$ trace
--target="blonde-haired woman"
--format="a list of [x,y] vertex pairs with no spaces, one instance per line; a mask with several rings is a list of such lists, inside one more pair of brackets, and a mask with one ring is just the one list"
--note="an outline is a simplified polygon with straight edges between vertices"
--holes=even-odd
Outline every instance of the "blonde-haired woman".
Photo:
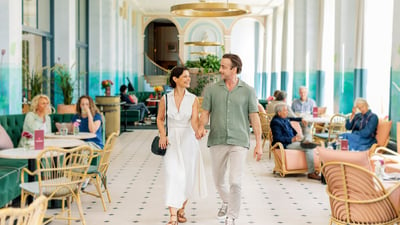
[[[29,132],[33,134],[35,130],[44,130],[44,133],[50,133],[51,131],[51,120],[49,115],[51,112],[50,103],[50,99],[45,95],[40,94],[34,97],[31,102],[30,112],[26,114],[23,127],[23,131],[25,131]],[[21,146],[21,143],[18,145]]]

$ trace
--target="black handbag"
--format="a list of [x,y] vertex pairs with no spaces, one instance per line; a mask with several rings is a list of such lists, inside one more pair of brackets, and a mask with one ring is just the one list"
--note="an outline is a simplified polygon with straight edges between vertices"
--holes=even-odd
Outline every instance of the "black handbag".
[[[151,149],[152,153],[156,155],[164,156],[166,152],[166,149],[163,149],[159,147],[159,142],[160,138],[157,134],[157,136],[155,136],[152,142]],[[166,136],[168,136],[168,118],[167,114],[168,104],[167,95],[165,95],[166,103]]]

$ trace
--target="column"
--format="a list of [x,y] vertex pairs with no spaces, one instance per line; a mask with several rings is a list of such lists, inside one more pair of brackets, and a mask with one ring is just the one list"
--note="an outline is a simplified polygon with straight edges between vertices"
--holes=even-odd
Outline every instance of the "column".
[[21,1],[9,0],[0,1],[0,8],[3,9],[0,15],[0,94],[0,115],[13,114],[18,114],[22,113],[22,82],[21,53],[22,27],[21,16],[22,10]]

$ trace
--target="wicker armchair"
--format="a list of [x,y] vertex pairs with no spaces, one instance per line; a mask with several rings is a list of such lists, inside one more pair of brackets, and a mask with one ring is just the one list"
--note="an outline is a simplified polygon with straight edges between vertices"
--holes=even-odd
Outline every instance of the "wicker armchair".
[[[81,186],[84,181],[93,156],[93,151],[89,146],[86,145],[71,149],[65,149],[50,147],[43,150],[38,156],[36,160],[36,170],[32,172],[25,168],[22,170],[21,177],[21,205],[24,206],[28,195],[35,198],[41,195],[46,196],[50,200],[55,199],[62,200],[62,206],[61,211],[55,215],[47,216],[48,220],[44,223],[48,223],[54,219],[68,220],[69,224],[74,220],[80,219],[83,225],[86,225],[83,213],[80,196],[80,192]],[[76,202],[80,217],[76,218],[71,217],[71,205],[72,199]],[[25,182],[25,176],[27,175],[36,177],[36,181],[32,182]],[[65,208],[65,203],[67,200],[67,208]]]
[[390,132],[392,124],[392,121],[388,121],[381,119],[380,118],[377,127],[376,137],[377,143],[373,144],[369,150],[370,155],[371,155],[375,152],[376,148],[381,147],[386,147],[389,141],[390,137]]
[[84,193],[97,197],[101,199],[104,211],[106,211],[106,205],[104,200],[103,193],[106,192],[109,201],[111,204],[111,199],[107,184],[107,172],[110,164],[111,154],[114,148],[114,143],[115,145],[116,137],[120,134],[114,131],[108,138],[103,150],[93,150],[95,154],[95,157],[100,157],[98,166],[91,165],[86,175],[90,178],[90,182],[93,183],[96,188],[96,192],[91,192],[84,189],[81,191]]
[[8,208],[0,209],[0,224],[3,225],[42,225],[44,215],[47,209],[47,205],[48,201],[45,196],[40,196],[31,204],[26,208]]
[[318,133],[314,133],[313,137],[315,141],[323,141],[327,143],[331,142],[336,139],[337,139],[339,134],[344,132],[346,130],[345,127],[346,117],[340,114],[336,114],[331,117],[331,118],[327,128],[329,130],[326,132]]
[[263,151],[265,147],[266,142],[267,143],[268,140],[268,143],[269,159],[271,159],[271,151],[272,135],[270,127],[270,122],[273,116],[272,114],[262,113],[264,112],[259,112],[260,122],[261,122],[262,134],[263,141],[262,146]]
[[[293,149],[285,149],[281,143],[277,141],[271,148],[272,153],[273,151],[275,165],[273,171],[273,173],[277,172],[283,177],[289,174],[300,174],[308,172],[308,168],[304,151]],[[315,171],[319,173],[321,164],[317,154],[314,150],[314,163]],[[302,132],[299,122],[291,121],[292,127],[302,136],[301,132]]]
[[326,162],[322,168],[322,173],[324,174],[327,184],[326,191],[330,199],[331,213],[330,224],[341,224],[345,225],[352,224],[393,224],[400,223],[399,212],[394,203],[391,196],[400,190],[400,183],[398,183],[388,190],[386,190],[380,180],[370,171],[357,165],[343,162]]

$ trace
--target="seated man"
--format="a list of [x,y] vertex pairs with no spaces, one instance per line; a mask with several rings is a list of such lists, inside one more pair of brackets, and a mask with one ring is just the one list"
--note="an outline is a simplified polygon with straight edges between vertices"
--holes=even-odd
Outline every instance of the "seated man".
[[[316,107],[316,102],[312,99],[308,97],[308,88],[304,86],[300,86],[302,87],[299,87],[299,93],[300,97],[299,99],[295,99],[292,103],[292,107],[291,107],[293,111],[296,115],[302,115],[307,114],[311,115],[313,111],[313,108]],[[311,141],[312,138],[310,126],[306,126],[302,123],[302,127],[303,133],[307,135],[306,136],[307,140]]]
[[[302,137],[299,136],[294,128],[290,125],[290,120],[295,121],[300,121],[302,118],[288,118],[288,106],[284,103],[280,103],[275,106],[275,115],[271,121],[270,126],[272,133],[273,138],[272,145],[278,142],[282,143],[285,149],[295,149],[304,151],[306,158],[308,170],[308,178],[313,179],[320,180],[321,178],[315,171],[314,163],[314,159],[313,148],[303,148],[302,146],[308,147],[301,143]],[[314,145],[309,147],[315,147]]]
[[120,94],[121,102],[126,102],[125,106],[123,107],[126,109],[136,109],[140,111],[140,123],[144,123],[144,118],[146,113],[149,114],[151,113],[144,103],[139,103],[137,97],[134,95],[129,95],[125,92],[127,92],[127,86],[125,85],[121,85],[120,90]]
[[292,103],[292,109],[294,113],[303,114],[312,114],[313,111],[313,107],[316,107],[316,102],[312,99],[308,97],[308,91],[307,87],[303,86],[302,85],[299,89],[299,93],[300,97],[299,99],[295,99]]
[[[348,139],[349,149],[352,150],[364,151],[369,149],[373,144],[377,142],[376,137],[375,139],[377,128],[378,122],[378,118],[376,114],[372,113],[366,100],[362,98],[357,98],[354,103],[354,106],[350,118],[346,120],[345,126],[347,130],[351,130],[351,133],[346,133],[339,135],[344,139]],[[361,112],[356,113],[358,109]]]

